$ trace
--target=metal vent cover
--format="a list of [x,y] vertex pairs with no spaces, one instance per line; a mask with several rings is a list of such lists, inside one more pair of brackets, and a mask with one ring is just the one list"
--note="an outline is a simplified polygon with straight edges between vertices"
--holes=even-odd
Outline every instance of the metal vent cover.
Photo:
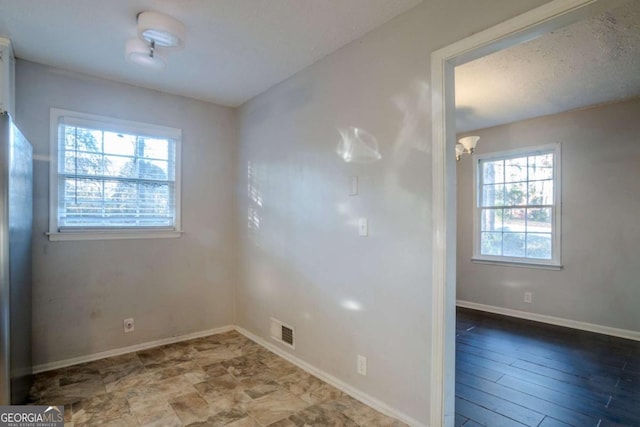
[[293,334],[293,329],[283,325],[281,331],[282,341],[292,346],[293,346],[294,339]]
[[270,332],[271,338],[295,350],[294,337],[294,329],[292,326],[285,324],[281,321],[271,317],[270,322]]

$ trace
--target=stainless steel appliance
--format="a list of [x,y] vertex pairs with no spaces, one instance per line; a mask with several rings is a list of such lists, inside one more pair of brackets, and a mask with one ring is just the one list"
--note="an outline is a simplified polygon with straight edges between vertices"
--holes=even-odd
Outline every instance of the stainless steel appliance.
[[32,148],[7,113],[0,113],[0,405],[17,404],[25,403],[31,383],[31,258],[33,170],[32,155]]

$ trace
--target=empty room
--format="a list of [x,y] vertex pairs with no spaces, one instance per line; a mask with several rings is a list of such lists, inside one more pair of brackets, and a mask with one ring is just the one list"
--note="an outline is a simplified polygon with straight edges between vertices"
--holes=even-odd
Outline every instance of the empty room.
[[634,2],[611,8],[521,44],[517,44],[455,68],[457,151],[457,260],[456,425],[513,425],[542,426],[587,425],[640,425],[640,391],[638,384],[639,269],[632,255],[640,249],[640,229],[635,218],[640,207],[635,186],[640,176],[639,115],[640,71],[640,3]]
[[595,427],[640,425],[640,287],[638,283],[640,138],[640,10],[637,0],[69,0],[0,0],[0,426],[222,426],[237,427],[350,426],[478,426]]

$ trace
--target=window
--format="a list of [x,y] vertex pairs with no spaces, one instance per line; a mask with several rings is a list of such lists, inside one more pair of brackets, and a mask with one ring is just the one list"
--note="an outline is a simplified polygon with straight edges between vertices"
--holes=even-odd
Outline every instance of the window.
[[178,237],[180,230],[180,179],[179,166],[181,130],[55,109],[51,109],[51,149],[50,202],[50,240],[56,240],[167,237]]
[[560,145],[556,145],[483,155],[475,157],[475,188],[476,192],[474,260],[481,261],[534,265],[545,267],[560,267]]

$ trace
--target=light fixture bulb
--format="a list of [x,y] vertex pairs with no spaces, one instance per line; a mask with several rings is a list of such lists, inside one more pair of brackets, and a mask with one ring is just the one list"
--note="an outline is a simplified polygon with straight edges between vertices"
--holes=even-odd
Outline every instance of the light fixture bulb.
[[461,158],[461,156],[464,152],[464,147],[461,143],[457,143],[455,146],[455,151],[456,159],[458,162]]
[[458,143],[462,145],[467,153],[472,154],[480,137],[478,136],[468,136],[462,138],[458,140]]
[[149,43],[155,42],[155,45],[161,47],[175,47],[180,48],[184,46],[185,32],[185,27],[181,22],[169,16],[157,12],[145,11],[138,14],[138,36]]
[[147,68],[155,70],[160,70],[166,67],[166,59],[162,54],[157,51],[153,45],[149,45],[143,41],[137,38],[129,40],[126,45],[125,54],[128,61]]

